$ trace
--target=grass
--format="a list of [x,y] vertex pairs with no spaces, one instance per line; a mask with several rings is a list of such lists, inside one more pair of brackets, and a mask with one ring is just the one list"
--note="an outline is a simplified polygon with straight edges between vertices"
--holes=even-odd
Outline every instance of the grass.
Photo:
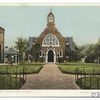
[[0,89],[17,89],[22,88],[20,87],[24,84],[23,79],[17,78],[17,82],[16,79],[14,76],[11,76],[11,83],[10,80],[10,76],[8,75],[6,76],[0,76]]
[[26,69],[25,72],[26,74],[30,74],[39,73],[40,69],[41,70],[43,66],[42,64],[29,64],[31,65],[25,64],[27,65],[0,65],[0,73],[8,73],[15,74],[17,73],[15,72],[20,73],[20,70],[22,73],[24,67]]
[[[93,64],[79,63],[65,63],[67,64],[63,63],[61,64],[59,64],[59,68],[63,73],[74,74],[75,74],[75,69],[78,68],[78,72],[77,73],[81,74],[79,75],[84,74],[82,75],[86,74],[87,76],[88,77],[83,77],[78,79],[76,82],[80,88],[85,89],[100,89],[100,64]],[[89,77],[91,73],[92,77],[91,78]],[[97,75],[94,75],[95,74]]]
[[38,63],[30,62],[23,61],[18,64],[20,65],[43,65],[45,63],[37,62]]
[[98,74],[100,74],[100,64],[92,64],[78,63],[61,63],[63,64],[59,64],[59,68],[63,73],[74,74],[75,74],[75,68],[79,67],[79,70],[82,71],[84,66],[85,69],[85,72],[88,74],[93,73],[93,69],[94,67],[94,72]]
[[[24,84],[23,80],[24,81],[23,79],[19,77],[22,72],[23,74],[23,69],[25,69],[24,73],[28,74],[32,74],[39,73],[39,71],[43,68],[43,64],[41,63],[34,64],[32,63],[28,63],[24,64],[24,62],[22,65],[22,63],[18,65],[0,65],[0,89],[17,89],[22,88],[20,87]],[[16,79],[16,73],[18,75],[19,73],[19,75]],[[11,78],[11,82],[10,80]]]
[[85,89],[100,89],[100,77],[92,77],[91,80],[91,84],[90,82],[90,78],[88,77],[84,78],[81,78],[76,81],[76,82],[80,88]]

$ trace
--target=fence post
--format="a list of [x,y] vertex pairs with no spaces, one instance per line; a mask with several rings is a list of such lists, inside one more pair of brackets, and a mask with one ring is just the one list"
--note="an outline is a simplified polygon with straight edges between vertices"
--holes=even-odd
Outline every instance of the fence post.
[[90,89],[91,87],[91,73],[90,75]]
[[84,79],[85,77],[85,88],[86,86],[86,73]]
[[85,88],[86,86],[86,77],[85,66],[84,69],[84,76],[85,80],[84,78],[85,82]]
[[25,81],[26,83],[26,77],[27,79],[26,75],[26,67],[24,67],[25,69],[24,69]]
[[77,73],[77,81],[78,79],[78,68],[76,69]]
[[23,78],[23,84],[24,82],[24,66],[23,68],[23,72],[22,70]]
[[17,71],[16,73],[16,89],[17,87]]
[[99,78],[97,76],[97,89],[99,89]]
[[18,72],[18,65],[16,68],[16,75],[15,73],[16,77],[16,87],[17,89],[17,84]]
[[75,69],[75,83],[76,81],[76,74],[77,76],[76,67]]
[[20,88],[21,86],[21,69],[20,71]]
[[9,74],[10,78],[10,89],[11,87],[11,74]]
[[81,89],[83,87],[82,84],[83,84],[82,81],[82,70],[81,73]]
[[4,85],[5,87],[4,79],[4,75],[3,78],[3,89],[5,88]]

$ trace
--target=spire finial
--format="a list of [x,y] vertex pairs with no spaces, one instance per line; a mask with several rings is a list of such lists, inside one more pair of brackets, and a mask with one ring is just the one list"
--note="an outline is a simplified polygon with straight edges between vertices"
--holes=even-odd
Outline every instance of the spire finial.
[[50,12],[52,12],[52,9],[50,9]]

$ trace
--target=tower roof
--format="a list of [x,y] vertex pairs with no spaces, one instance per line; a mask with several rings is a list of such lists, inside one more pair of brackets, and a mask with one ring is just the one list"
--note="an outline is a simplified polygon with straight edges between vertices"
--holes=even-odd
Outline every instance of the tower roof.
[[0,27],[0,29],[5,30],[4,28]]
[[54,13],[53,15],[52,11],[51,9],[48,15],[48,16],[52,15],[54,18]]

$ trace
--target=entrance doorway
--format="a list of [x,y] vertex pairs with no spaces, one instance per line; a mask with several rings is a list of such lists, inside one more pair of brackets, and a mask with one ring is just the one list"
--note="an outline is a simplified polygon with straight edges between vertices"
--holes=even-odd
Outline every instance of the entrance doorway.
[[48,62],[54,62],[54,54],[52,50],[49,50],[48,55]]

